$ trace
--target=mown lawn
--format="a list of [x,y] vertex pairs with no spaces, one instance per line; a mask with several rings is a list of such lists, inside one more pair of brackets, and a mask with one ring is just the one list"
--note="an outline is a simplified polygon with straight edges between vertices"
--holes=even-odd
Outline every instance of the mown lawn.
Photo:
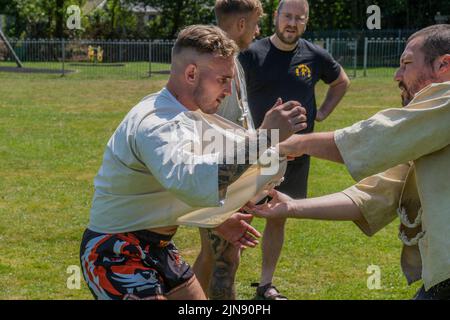
[[[88,63],[84,62],[78,63],[66,62],[63,70],[63,64],[59,62],[24,62],[23,64],[24,68],[57,70],[60,76],[64,72],[64,76],[71,79],[86,80],[119,80],[124,79],[129,80],[144,79],[148,79],[150,72],[153,77],[163,74],[167,74],[170,69],[170,64],[141,62],[130,62],[110,64],[106,63]],[[16,67],[15,62],[10,62],[0,61],[0,67]]]
[[[0,299],[92,299],[83,281],[81,289],[67,289],[67,267],[78,264],[79,240],[88,221],[90,203],[93,192],[93,179],[100,165],[105,144],[128,110],[147,94],[158,90],[164,85],[166,77],[158,76],[148,80],[88,80],[70,77],[0,73]],[[367,238],[350,222],[327,222],[291,220],[287,225],[286,241],[275,277],[276,286],[291,299],[409,299],[419,286],[408,287],[402,275],[399,263],[401,245],[397,237],[397,221],[371,238]],[[398,107],[400,101],[397,86],[390,78],[355,78],[349,92],[335,113],[324,123],[317,126],[319,131],[339,128],[368,117],[384,107]],[[352,184],[352,180],[342,165],[313,160],[309,183],[309,196],[317,196],[338,191]],[[245,251],[237,277],[238,299],[252,299],[254,292],[249,283],[258,280],[261,260],[260,248]],[[200,247],[197,229],[182,227],[175,239],[186,260],[193,263]],[[367,289],[367,267],[374,264],[381,268],[381,290]],[[262,232],[264,220],[255,219],[254,224]],[[323,98],[325,86],[318,87],[318,95]]]

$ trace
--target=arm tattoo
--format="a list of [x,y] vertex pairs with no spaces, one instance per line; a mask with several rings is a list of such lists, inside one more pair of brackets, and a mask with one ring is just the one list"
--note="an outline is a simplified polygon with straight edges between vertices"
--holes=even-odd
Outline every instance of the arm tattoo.
[[[223,195],[226,191],[227,187],[238,179],[252,164],[250,158],[250,139],[256,139],[256,141],[252,141],[257,147],[257,152],[258,158],[269,148],[271,144],[271,140],[269,135],[264,133],[259,132],[255,137],[246,137],[245,142],[237,145],[235,149],[234,156],[234,160],[232,164],[226,164],[226,155],[223,155],[223,159],[222,163],[218,167],[218,174],[219,192]],[[241,154],[244,153],[244,164],[238,164],[238,154]]]

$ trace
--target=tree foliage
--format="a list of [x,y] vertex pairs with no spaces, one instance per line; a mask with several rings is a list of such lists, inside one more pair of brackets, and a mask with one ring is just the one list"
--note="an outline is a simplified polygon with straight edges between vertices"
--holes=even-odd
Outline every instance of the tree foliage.
[[[83,31],[74,32],[65,28],[65,22],[67,17],[66,10],[69,5],[76,4],[82,7],[87,2],[94,3],[94,0],[0,0],[0,14],[6,14],[13,23],[8,23],[7,35],[18,37],[66,37],[77,36],[103,38],[174,38],[179,30],[186,25],[202,23],[215,23],[213,7],[216,0],[107,0],[104,8],[84,13],[83,22]],[[337,30],[346,29],[361,30],[365,29],[368,16],[366,12],[368,6],[375,4],[381,8],[381,21],[382,29],[415,29],[436,23],[434,18],[438,11],[443,15],[450,15],[450,1],[445,0],[315,0],[310,0],[310,19],[308,30]],[[261,32],[263,36],[273,33],[273,14],[280,0],[261,0],[266,14],[261,22]],[[141,3],[157,9],[159,14],[143,24],[130,9],[130,5]]]
[[213,10],[215,1],[213,0],[173,0],[169,1],[165,0],[145,0],[142,2],[160,10],[160,15],[148,23],[148,31],[151,38],[174,38],[179,30],[185,26],[193,24],[207,24],[214,23],[215,19]]
[[6,14],[13,23],[8,24],[9,28],[6,30],[8,35],[18,37],[27,37],[32,38],[51,37],[60,38],[65,36],[65,14],[67,7],[71,4],[83,5],[86,0],[10,0],[3,0],[0,5],[0,14]]

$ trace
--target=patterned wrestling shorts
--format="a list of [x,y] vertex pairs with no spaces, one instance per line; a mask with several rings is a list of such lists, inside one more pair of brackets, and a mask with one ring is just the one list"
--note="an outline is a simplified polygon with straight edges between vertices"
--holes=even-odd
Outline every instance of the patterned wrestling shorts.
[[140,231],[117,234],[105,234],[97,233],[88,229],[84,232],[80,252],[80,261],[85,279],[90,290],[96,299],[104,300],[115,299],[165,299],[165,295],[170,293],[170,291],[184,284],[192,278],[194,274],[190,266],[182,260],[170,236],[161,235],[147,231]]

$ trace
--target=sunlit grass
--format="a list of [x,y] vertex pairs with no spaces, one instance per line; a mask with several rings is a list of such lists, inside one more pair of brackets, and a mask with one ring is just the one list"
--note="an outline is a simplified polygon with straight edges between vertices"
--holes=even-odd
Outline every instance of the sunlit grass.
[[[105,77],[101,81],[78,78],[74,75],[63,78],[53,75],[21,75],[0,72],[0,239],[1,243],[0,268],[0,299],[92,299],[83,281],[81,290],[69,290],[66,285],[68,265],[78,265],[79,245],[82,233],[88,222],[90,204],[93,193],[93,179],[100,165],[104,148],[110,136],[130,108],[146,95],[159,90],[165,83],[165,76],[160,76],[145,80],[116,80]],[[406,299],[412,296],[418,285],[408,288],[400,270],[400,243],[397,239],[396,222],[372,238],[367,238],[350,222],[333,223],[328,222],[290,220],[287,224],[286,241],[275,277],[275,285],[291,299]],[[399,106],[399,94],[395,84],[390,78],[357,78],[347,95],[333,115],[325,122],[317,125],[317,131],[330,130],[346,126],[372,115],[382,108]],[[338,191],[352,184],[352,180],[342,165],[313,160],[309,184],[309,196],[317,196]],[[249,283],[258,280],[261,258],[260,248],[245,251],[237,278],[239,299],[251,299],[254,293]],[[188,262],[193,263],[199,250],[199,238],[197,229],[182,227],[175,240]],[[380,266],[382,273],[382,290],[368,290],[366,269],[371,263]],[[262,231],[265,221],[255,218],[255,226]],[[317,95],[323,98],[326,87],[320,84]]]

